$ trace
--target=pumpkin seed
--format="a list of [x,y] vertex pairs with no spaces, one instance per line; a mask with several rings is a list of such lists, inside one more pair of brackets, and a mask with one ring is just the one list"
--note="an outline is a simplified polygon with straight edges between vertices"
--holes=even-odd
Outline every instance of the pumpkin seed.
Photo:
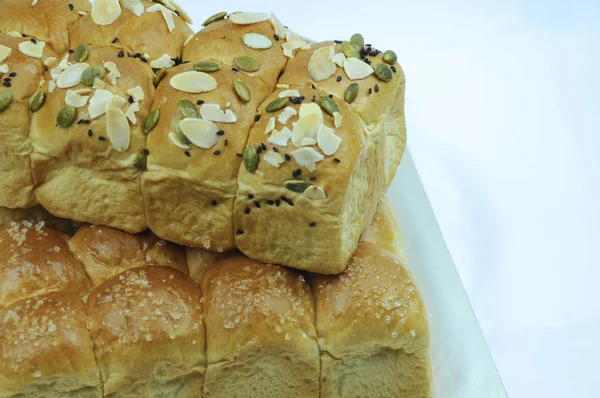
[[395,52],[391,50],[387,50],[383,55],[383,61],[390,65],[396,63],[398,58]]
[[105,68],[99,65],[91,65],[83,71],[81,75],[80,82],[88,86],[92,86],[95,78],[102,80],[105,74]]
[[30,109],[32,113],[36,112],[37,111],[41,108],[45,101],[45,95],[43,91],[39,91],[35,96],[32,101],[30,105]]
[[254,72],[258,70],[259,68],[259,64],[257,60],[252,57],[245,55],[246,56],[235,57],[234,61],[237,67],[241,70],[248,72]]
[[249,102],[251,98],[251,94],[250,90],[246,85],[244,82],[239,79],[238,79],[234,81],[233,85],[236,92],[240,99],[244,101],[245,102]]
[[348,42],[344,42],[342,46],[342,48],[344,55],[348,58],[355,58],[360,59],[360,53],[352,43]]
[[199,117],[197,108],[196,107],[190,100],[186,99],[181,99],[178,104],[178,107],[179,111],[183,118],[197,118]]
[[191,141],[188,138],[183,132],[179,126],[178,126],[175,134],[176,134],[177,139],[183,144],[186,145],[190,144]]
[[256,149],[253,145],[248,145],[243,154],[243,160],[245,167],[249,173],[253,173],[257,170],[258,164],[258,155]]
[[153,80],[153,83],[156,88],[160,82],[164,77],[166,75],[167,69],[168,68],[164,67],[157,71]]
[[382,63],[379,63],[373,68],[376,75],[379,79],[383,81],[388,82],[392,80],[392,72],[390,68],[386,65]]
[[148,116],[145,121],[144,128],[144,133],[149,133],[156,125],[159,119],[160,115],[160,109],[158,108],[153,109]]
[[141,171],[146,171],[147,169],[147,155],[144,153],[138,153],[134,158],[132,162],[133,166],[137,169]]
[[329,97],[321,94],[320,99],[320,103],[323,109],[329,114],[333,116],[335,112],[339,112],[339,109],[336,103]]
[[359,51],[364,47],[365,43],[363,35],[359,33],[357,33],[353,35],[352,36],[350,40],[350,41]]
[[88,57],[89,53],[89,49],[88,45],[84,43],[85,44],[82,44],[76,49],[75,54],[75,60],[80,63],[85,61]]
[[207,26],[210,24],[220,20],[224,19],[227,14],[227,12],[220,12],[210,17],[203,22],[202,26],[206,27]]
[[220,70],[220,66],[217,64],[213,62],[199,62],[195,64],[194,65],[194,69],[198,71],[205,72],[214,72]]
[[6,92],[0,92],[0,112],[4,111],[8,106],[12,100],[12,96],[11,92],[4,91]]
[[345,102],[349,104],[353,103],[356,99],[359,91],[359,85],[356,83],[352,83],[352,84],[348,86],[345,92],[344,97]]
[[308,188],[312,185],[302,180],[289,180],[284,182],[284,184],[286,188],[290,190],[295,192],[302,193]]
[[265,110],[268,112],[274,112],[281,109],[288,103],[289,99],[288,97],[283,97],[285,98],[279,98],[275,100],[268,104]]
[[69,127],[74,121],[76,117],[76,109],[72,106],[67,105],[61,109],[57,115],[57,123],[59,127],[65,128]]

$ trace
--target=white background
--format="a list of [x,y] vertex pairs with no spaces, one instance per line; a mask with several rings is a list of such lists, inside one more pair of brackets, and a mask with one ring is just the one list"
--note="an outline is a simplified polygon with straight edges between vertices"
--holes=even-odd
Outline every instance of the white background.
[[356,32],[363,33],[367,41],[382,49],[395,49],[407,75],[407,112],[409,144],[438,220],[510,397],[599,397],[597,386],[600,329],[600,258],[596,255],[600,240],[600,6],[599,1],[410,1],[253,1],[201,2],[180,0],[198,24],[217,11],[273,11],[289,28],[315,40],[346,39]]

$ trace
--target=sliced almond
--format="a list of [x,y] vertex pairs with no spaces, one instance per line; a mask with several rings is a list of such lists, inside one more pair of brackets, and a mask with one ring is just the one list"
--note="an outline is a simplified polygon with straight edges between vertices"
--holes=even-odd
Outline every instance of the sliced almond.
[[106,133],[114,149],[119,152],[123,152],[128,149],[130,142],[130,137],[131,133],[129,124],[125,115],[121,109],[109,109],[106,113]]
[[[38,85],[40,87],[42,87],[46,82],[46,80],[42,77],[41,79],[40,77],[40,81]],[[1,69],[1,65],[0,67]]]
[[331,45],[326,47],[321,47],[314,52],[309,60],[308,69],[309,74],[314,81],[322,81],[332,76],[336,71],[336,64],[330,59],[334,54],[334,49]]
[[312,114],[317,115],[319,118],[319,124],[323,123],[323,113],[320,106],[316,103],[311,102],[309,103],[305,103],[301,104],[299,111],[299,118],[303,118],[308,116]]
[[175,28],[175,23],[173,15],[174,15],[172,11],[168,10],[166,7],[162,7],[160,10],[163,17],[166,23],[169,32],[173,32]]
[[85,69],[90,66],[86,63],[79,63],[70,66],[65,69],[58,77],[56,81],[57,87],[62,88],[67,88],[75,86],[80,83],[81,75]]
[[300,97],[300,93],[299,90],[295,89],[291,90],[285,90],[279,93],[279,98],[290,97]]
[[7,64],[4,64],[0,65],[0,73],[9,73],[10,69],[9,70],[9,65]]
[[170,141],[178,147],[182,149],[190,149],[190,146],[186,144],[184,144],[180,141],[175,133],[171,132],[168,135]]
[[297,111],[293,108],[288,106],[284,110],[284,111],[280,113],[278,119],[279,123],[286,125],[288,122],[293,116],[297,115]]
[[288,42],[282,44],[283,54],[289,58],[293,58],[294,56],[294,50],[302,48],[307,43],[301,40],[290,41],[288,38]]
[[345,53],[335,53],[331,58],[332,61],[336,64],[341,67],[343,67],[343,63],[346,58],[347,57],[343,54]]
[[242,36],[242,39],[245,45],[251,48],[256,49],[268,49],[272,47],[272,43],[270,39],[265,36],[261,34],[255,33],[247,33]]
[[231,109],[226,109],[225,111],[221,111],[220,106],[221,105],[215,104],[204,103],[200,108],[200,114],[203,119],[209,121],[214,122],[229,123],[233,123],[237,122],[237,118]]
[[275,167],[279,168],[281,163],[285,161],[283,157],[278,153],[272,150],[270,150],[263,156],[263,160]]
[[312,48],[310,44],[307,43],[300,48],[302,50],[310,50]]
[[54,65],[58,60],[56,57],[46,57],[48,58],[44,59],[44,65],[50,67]]
[[284,126],[280,132],[275,131],[271,134],[267,140],[270,144],[271,143],[275,145],[286,147],[288,144],[289,139],[292,137],[292,131],[288,128]]
[[52,80],[51,80],[48,85],[48,91],[49,93],[53,93],[55,91],[56,87],[56,82]]
[[274,130],[275,126],[275,118],[273,117],[271,117],[268,122],[265,131],[265,135],[269,134],[270,133]]
[[253,24],[265,21],[270,19],[272,17],[266,13],[244,12],[240,12],[238,13],[234,13],[229,16],[230,21],[236,24],[242,25],[246,25]]
[[116,85],[116,79],[122,76],[117,66],[114,62],[105,62],[104,61],[103,66],[107,71],[109,71],[108,75],[107,75],[110,82],[113,86]]
[[136,86],[126,91],[127,94],[133,97],[133,99],[137,102],[143,101],[145,97],[142,89],[140,86]]
[[286,31],[284,26],[274,14],[271,14],[271,16],[270,21],[276,34],[281,40],[286,39]]
[[280,89],[288,89],[290,86],[287,84],[277,84],[276,87]]
[[190,34],[184,42],[183,47],[187,46],[188,43],[192,40],[195,35],[195,33],[191,33],[193,34]]
[[369,65],[361,60],[354,58],[346,58],[343,63],[345,72],[350,80],[358,80],[366,78],[374,72],[373,68]]
[[98,25],[109,25],[116,21],[122,12],[119,1],[117,0],[95,0],[92,5],[91,16],[93,21]]
[[139,0],[121,0],[123,7],[124,8],[130,11],[134,14],[139,17],[145,12],[145,8],[141,1]]
[[96,89],[104,89],[106,85],[105,84],[102,80],[97,77],[95,79],[94,77],[93,88]]
[[45,42],[42,41],[38,41],[35,43],[30,40],[23,42],[19,43],[18,47],[20,52],[24,54],[33,58],[41,59],[43,54],[43,50],[45,46]]
[[181,18],[187,23],[191,25],[192,23],[193,25],[193,21],[192,19],[188,14],[176,1],[172,0],[170,0],[176,10]]
[[194,118],[185,118],[180,122],[179,126],[184,135],[195,145],[201,148],[210,148],[216,144],[219,140],[217,133],[220,129],[213,123],[206,120]]
[[338,112],[334,112],[333,117],[334,115],[334,122],[335,128],[340,128],[342,125],[343,118],[341,114]]
[[319,128],[322,123],[320,116],[322,119],[322,115],[311,114],[304,117],[299,118],[298,122],[294,124],[293,129],[292,142],[297,146],[301,146],[303,138],[311,138],[316,139]]
[[317,142],[314,138],[304,137],[301,142],[301,146],[312,146],[316,144]]
[[90,97],[82,95],[92,91],[88,89],[83,89],[81,90],[68,90],[65,99],[65,103],[76,108],[80,108],[86,106]]
[[324,125],[321,125],[318,132],[317,137],[318,146],[325,155],[330,156],[336,153],[339,147],[342,140],[340,136],[339,138],[334,132],[334,130]]
[[164,54],[160,57],[150,62],[149,65],[151,68],[156,69],[168,68],[172,67],[176,64],[175,63],[171,58],[169,54]]
[[31,5],[32,7],[36,5],[38,1],[39,0],[32,0],[32,4]]
[[312,199],[326,199],[327,196],[326,196],[325,192],[321,187],[312,185],[314,186],[311,186],[307,188],[307,189],[303,191],[303,195],[304,195]]
[[4,61],[7,57],[11,54],[12,50],[11,48],[3,45],[0,45],[0,62]]
[[303,147],[290,152],[300,167],[301,166],[306,168],[311,172],[315,171],[316,167],[315,164],[320,161],[324,159],[324,156],[311,147]]
[[217,88],[217,83],[214,78],[205,72],[191,71],[180,73],[174,76],[170,80],[170,85],[177,90],[189,93],[195,93],[210,92]]
[[140,111],[139,103],[135,102],[129,106],[125,113],[125,115],[130,121],[134,126],[137,122],[137,118],[135,114],[135,113]]
[[113,95],[110,91],[99,89],[97,89],[92,96],[89,101],[88,112],[91,119],[95,119],[106,113],[106,109],[109,102],[112,99]]
[[127,102],[127,100],[121,96],[117,95],[112,95],[111,99],[108,102],[106,106],[106,112],[110,109],[122,109],[123,107]]
[[7,32],[6,33],[6,34],[12,37],[16,37],[20,38],[23,37],[21,33],[16,31],[9,31]]

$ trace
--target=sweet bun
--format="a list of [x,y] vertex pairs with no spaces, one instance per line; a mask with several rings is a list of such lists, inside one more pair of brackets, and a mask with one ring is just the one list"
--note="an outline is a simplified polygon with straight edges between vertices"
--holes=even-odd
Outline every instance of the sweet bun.
[[319,353],[314,326],[315,319],[313,298],[308,284],[303,276],[292,270],[278,266],[258,263],[245,257],[235,257],[223,261],[208,270],[203,276],[202,285],[204,296],[207,349],[207,370],[203,396],[221,397],[318,397]]
[[118,44],[126,47],[135,54],[153,64],[166,54],[165,62],[173,66],[175,58],[180,60],[182,46],[186,39],[194,33],[181,16],[182,12],[168,1],[160,2],[142,0],[137,2],[133,1],[121,2],[121,13],[112,23],[105,25],[104,12],[110,5],[110,1],[95,1],[92,7],[92,12],[76,21],[69,29],[69,40],[71,48],[76,48],[82,43],[111,44]]
[[80,398],[102,398],[102,387],[99,371],[94,357],[93,344],[86,326],[85,306],[81,299],[75,295],[63,292],[54,292],[20,300],[0,310],[0,387],[0,397],[56,398],[61,397]]
[[200,285],[202,277],[207,270],[217,263],[228,258],[239,256],[242,254],[238,251],[234,250],[223,252],[213,252],[203,249],[186,247],[186,260],[189,271],[189,277]]
[[91,285],[83,267],[74,257],[68,246],[67,237],[63,234],[47,227],[42,223],[33,224],[29,222],[21,222],[0,230],[0,308],[6,306],[16,300],[54,291],[66,291],[81,298],[89,292]]
[[76,258],[81,261],[94,286],[97,286],[106,280],[131,268],[153,265],[171,267],[177,269],[185,274],[188,274],[185,255],[183,248],[160,239],[149,232],[133,235],[108,227],[92,225],[84,225],[78,229],[74,236],[70,239],[69,244]]
[[169,267],[144,267],[131,269],[111,278],[92,290],[89,296],[87,310],[87,322],[94,343],[97,362],[102,376],[104,396],[120,397],[197,397],[201,395],[205,370],[205,338],[200,287],[182,273]]
[[[48,46],[44,45],[41,54],[28,55],[20,50],[19,45],[34,45],[30,38],[16,37],[0,34],[0,75],[2,82],[0,89],[0,96],[10,95],[10,99],[7,104],[6,98],[0,99],[0,206],[12,208],[28,208],[33,206],[37,203],[34,196],[29,155],[32,149],[29,136],[31,112],[30,107],[30,98],[37,93],[40,82],[44,75],[45,61],[54,58],[55,54]],[[4,15],[5,11],[3,2],[0,15]],[[13,3],[9,2],[9,9]],[[38,47],[43,46],[40,41]]]
[[0,13],[0,32],[33,37],[44,42],[58,54],[62,54],[68,50],[68,27],[91,9],[91,3],[87,0],[2,0],[2,9]]
[[384,197],[378,202],[375,213],[368,227],[363,233],[361,237],[361,241],[373,243],[385,249],[398,257],[403,264],[408,264],[404,242],[399,223],[392,205],[387,197]]
[[343,273],[338,276],[316,276],[313,283],[316,313],[316,326],[321,354],[321,381],[320,392],[322,397],[363,397],[368,396],[389,397],[393,396],[412,397],[431,397],[431,369],[429,353],[429,335],[427,318],[421,297],[410,273],[398,259],[389,252],[371,243],[362,242]]
[[[68,54],[48,74],[48,82],[43,88],[46,93],[46,103],[32,116],[31,137],[34,149],[31,156],[33,177],[36,186],[35,194],[40,203],[54,215],[82,222],[106,225],[134,233],[146,230],[146,224],[140,186],[140,172],[145,168],[146,148],[143,126],[149,112],[154,92],[152,69],[140,59],[126,56],[125,49],[119,47],[90,45],[87,50],[89,54],[83,63],[76,61],[77,53]],[[78,82],[86,65],[99,68],[104,79],[94,87]],[[65,105],[79,106],[68,127],[60,127],[59,120],[61,111],[68,109]],[[107,108],[113,122],[107,124],[108,114],[103,113]],[[138,106],[140,111],[130,112]],[[124,115],[132,115],[131,120]]]
[[61,219],[54,216],[41,206],[38,205],[33,207],[25,209],[12,209],[5,207],[0,207],[0,228],[5,228],[11,226],[13,222],[18,222],[27,221],[34,224],[36,223],[43,222],[47,226],[59,230],[71,236],[74,232],[74,227],[70,220]]

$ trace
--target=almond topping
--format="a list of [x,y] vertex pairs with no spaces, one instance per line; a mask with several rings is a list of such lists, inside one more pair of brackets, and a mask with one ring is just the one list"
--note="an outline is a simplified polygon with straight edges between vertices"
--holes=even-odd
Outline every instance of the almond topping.
[[96,77],[95,79],[94,77],[93,88],[96,89],[104,89],[106,85],[105,84],[102,80]]
[[299,90],[295,89],[291,90],[285,90],[279,93],[279,98],[290,97],[300,97],[300,93]]
[[265,135],[269,134],[270,133],[274,130],[275,126],[275,118],[273,117],[271,117],[268,122],[265,131]]
[[334,112],[333,117],[334,115],[334,124],[335,128],[340,128],[342,124],[343,119],[342,115],[338,112]]
[[127,90],[127,94],[132,96],[135,101],[139,102],[145,99],[144,94],[144,93],[141,87],[137,86]]
[[93,21],[98,25],[109,25],[116,21],[121,14],[122,11],[118,0],[95,0],[92,5],[91,16]]
[[135,102],[129,106],[125,113],[125,115],[131,122],[134,126],[137,122],[137,118],[135,114],[135,113],[140,111],[139,103]]
[[247,33],[242,36],[242,39],[245,45],[251,48],[256,49],[268,49],[272,47],[272,43],[270,39],[263,35],[256,33]]
[[304,189],[303,195],[304,195],[312,199],[326,199],[326,195],[324,190],[321,187],[312,185],[305,190]]
[[286,147],[288,144],[289,139],[292,137],[292,131],[288,128],[284,126],[279,133],[276,130],[271,134],[267,140],[268,142],[273,144],[276,145]]
[[171,132],[168,135],[169,138],[173,144],[182,149],[190,149],[190,146],[186,144],[184,144],[180,141],[175,133]]
[[35,43],[30,40],[23,42],[19,43],[18,47],[20,52],[26,55],[34,58],[41,59],[43,54],[43,50],[45,46],[45,42],[41,41],[36,41]]
[[12,50],[11,48],[3,45],[0,45],[0,62],[4,61],[7,57],[11,54]]
[[130,11],[134,14],[139,17],[145,12],[145,8],[141,1],[139,0],[121,0],[124,8]]
[[84,107],[87,103],[90,97],[88,96],[83,96],[80,94],[86,94],[92,91],[89,89],[82,89],[80,90],[68,90],[65,99],[65,103],[75,108],[79,108]]
[[176,64],[175,63],[171,58],[169,54],[164,54],[159,58],[154,60],[149,63],[149,66],[154,69],[160,69],[164,67],[168,68],[172,67]]
[[354,58],[346,58],[343,63],[345,72],[350,80],[358,80],[363,79],[371,75],[374,71],[372,67],[361,60]]
[[314,81],[322,81],[332,76],[336,71],[336,64],[330,59],[334,54],[334,49],[331,45],[326,47],[321,47],[314,52],[309,60],[308,69],[309,74]]
[[293,156],[299,166],[303,166],[311,172],[316,170],[315,163],[320,161],[324,159],[324,156],[311,147],[304,147],[293,151],[289,153]]
[[286,31],[284,26],[273,13],[271,16],[270,20],[276,35],[281,39],[286,39]]
[[335,134],[334,130],[324,125],[321,125],[318,130],[317,139],[318,145],[321,150],[325,155],[330,156],[334,154],[338,149],[342,140],[342,139]]
[[180,73],[170,78],[170,85],[177,90],[189,93],[195,93],[210,92],[217,88],[217,83],[215,79],[207,73],[194,71],[189,71],[187,72]]
[[278,168],[280,167],[280,164],[284,162],[284,158],[278,153],[272,150],[270,150],[263,156],[263,160],[275,167]]
[[10,69],[9,68],[8,64],[3,64],[1,65],[0,66],[0,73],[8,73]]
[[272,17],[266,13],[242,12],[234,13],[229,16],[230,21],[236,24],[243,25],[253,24],[268,20]]
[[210,148],[216,144],[219,140],[217,133],[220,129],[213,123],[207,120],[192,118],[185,118],[180,122],[179,126],[183,134],[195,145],[201,148]]
[[285,125],[293,116],[297,115],[297,111],[293,108],[289,106],[285,108],[283,112],[281,112],[278,118],[279,123],[280,123]]
[[109,109],[106,113],[106,133],[114,149],[120,152],[124,152],[129,146],[131,133],[129,124],[125,115],[121,109]]
[[344,59],[345,61],[346,57],[344,54],[345,53],[337,53],[331,57],[331,60],[336,64],[341,67],[343,67]]
[[210,104],[204,103],[200,108],[200,114],[203,119],[209,121],[214,122],[229,123],[233,123],[237,122],[237,118],[231,109],[227,109],[221,112],[220,105],[216,104]]
[[90,66],[86,63],[78,63],[80,64],[75,64],[68,67],[60,74],[56,80],[57,87],[62,88],[67,88],[75,86],[80,83],[81,75],[85,69],[86,69]]

